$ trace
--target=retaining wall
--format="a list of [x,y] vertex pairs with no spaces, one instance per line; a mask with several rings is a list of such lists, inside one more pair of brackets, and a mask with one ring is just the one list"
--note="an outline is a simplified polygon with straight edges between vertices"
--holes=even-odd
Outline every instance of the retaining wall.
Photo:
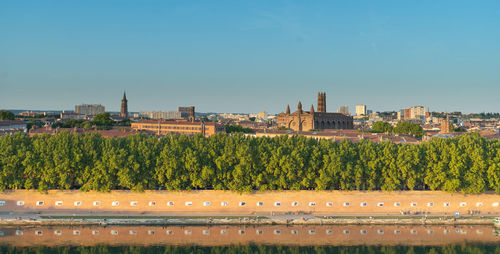
[[492,193],[469,195],[436,191],[414,191],[390,192],[372,191],[368,192],[350,191],[273,191],[246,193],[241,194],[229,191],[146,191],[142,193],[127,191],[113,191],[108,193],[72,191],[60,191],[52,190],[45,194],[36,191],[18,190],[0,193],[0,211],[42,211],[137,212],[166,213],[175,214],[244,214],[278,212],[309,212],[319,214],[399,214],[403,211],[422,212],[429,212],[433,214],[453,214],[457,211],[461,214],[466,214],[470,211],[479,211],[481,215],[492,214],[500,214],[500,195]]

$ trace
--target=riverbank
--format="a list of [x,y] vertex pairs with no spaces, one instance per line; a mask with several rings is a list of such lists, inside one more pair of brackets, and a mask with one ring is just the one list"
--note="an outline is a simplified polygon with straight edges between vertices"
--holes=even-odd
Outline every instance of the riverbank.
[[407,216],[390,215],[384,216],[344,216],[322,215],[284,215],[262,216],[227,216],[223,215],[217,216],[152,216],[130,215],[87,215],[82,214],[76,215],[33,215],[19,214],[0,217],[0,225],[5,226],[53,226],[57,225],[62,226],[74,226],[97,225],[101,226],[114,225],[156,225],[160,226],[165,225],[453,225],[494,225],[493,221],[494,216]]

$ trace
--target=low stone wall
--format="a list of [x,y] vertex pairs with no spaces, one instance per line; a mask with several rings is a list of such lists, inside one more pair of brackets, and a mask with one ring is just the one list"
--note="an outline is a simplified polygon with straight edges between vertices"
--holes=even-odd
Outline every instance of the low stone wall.
[[0,193],[0,211],[16,211],[20,212],[35,211],[126,212],[143,212],[177,214],[251,214],[270,213],[303,212],[318,214],[367,214],[371,215],[384,214],[399,214],[403,211],[422,212],[433,214],[467,214],[471,211],[478,211],[481,215],[494,214],[500,214],[500,195],[492,193],[487,193],[475,195],[467,195],[434,191],[414,191],[392,192],[371,191],[367,192],[351,191],[273,191],[246,193],[241,194],[229,191],[146,191],[141,193],[129,191],[113,191],[108,193],[52,190],[45,194],[36,191],[19,190]]

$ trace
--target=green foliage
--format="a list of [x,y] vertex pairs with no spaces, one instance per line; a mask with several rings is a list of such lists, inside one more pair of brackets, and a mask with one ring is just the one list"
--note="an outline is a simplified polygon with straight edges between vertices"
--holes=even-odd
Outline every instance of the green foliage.
[[412,135],[418,137],[422,137],[424,134],[423,128],[418,124],[409,122],[407,121],[402,121],[401,123],[400,121],[394,129],[393,132],[399,134],[407,134]]
[[106,112],[98,114],[93,118],[92,123],[97,126],[98,129],[111,129],[114,124],[114,122],[111,118],[110,113]]
[[95,133],[73,134],[64,131],[56,135],[37,135],[31,137],[21,134],[0,136],[0,191],[7,189],[36,189],[43,191],[50,189],[73,189],[107,191],[118,189],[127,189],[137,191],[162,189],[171,190],[210,189],[244,192],[255,190],[426,190],[442,190],[452,192],[479,193],[491,190],[500,193],[500,140],[488,140],[475,133],[468,133],[452,139],[436,138],[418,145],[396,144],[389,142],[375,143],[365,140],[355,143],[345,140],[338,142],[323,139],[319,140],[307,138],[303,136],[264,138],[247,137],[240,133],[213,135],[209,137],[172,135],[161,138],[141,134],[133,135],[123,138],[104,138]]
[[379,122],[375,122],[372,127],[372,132],[377,133],[392,133],[393,129],[393,128],[389,123],[382,121],[377,121]]
[[255,131],[250,128],[245,128],[239,125],[226,125],[226,133],[254,133]]
[[4,111],[0,110],[0,120],[14,120],[15,118],[15,116],[12,112],[8,111]]

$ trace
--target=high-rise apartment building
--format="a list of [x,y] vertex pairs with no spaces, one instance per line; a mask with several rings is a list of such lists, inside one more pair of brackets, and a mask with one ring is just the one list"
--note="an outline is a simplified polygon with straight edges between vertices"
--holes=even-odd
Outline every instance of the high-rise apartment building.
[[426,118],[426,110],[424,106],[414,106],[412,107],[403,109],[399,112],[398,113],[398,119],[401,120],[425,120]]
[[75,106],[75,113],[90,116],[94,116],[98,114],[106,112],[105,111],[105,107],[100,104],[81,104]]
[[356,105],[355,108],[355,112],[357,116],[363,116],[367,115],[367,109],[366,105]]
[[338,112],[339,113],[341,113],[345,115],[350,115],[349,111],[348,106],[344,105],[345,106],[340,106]]

